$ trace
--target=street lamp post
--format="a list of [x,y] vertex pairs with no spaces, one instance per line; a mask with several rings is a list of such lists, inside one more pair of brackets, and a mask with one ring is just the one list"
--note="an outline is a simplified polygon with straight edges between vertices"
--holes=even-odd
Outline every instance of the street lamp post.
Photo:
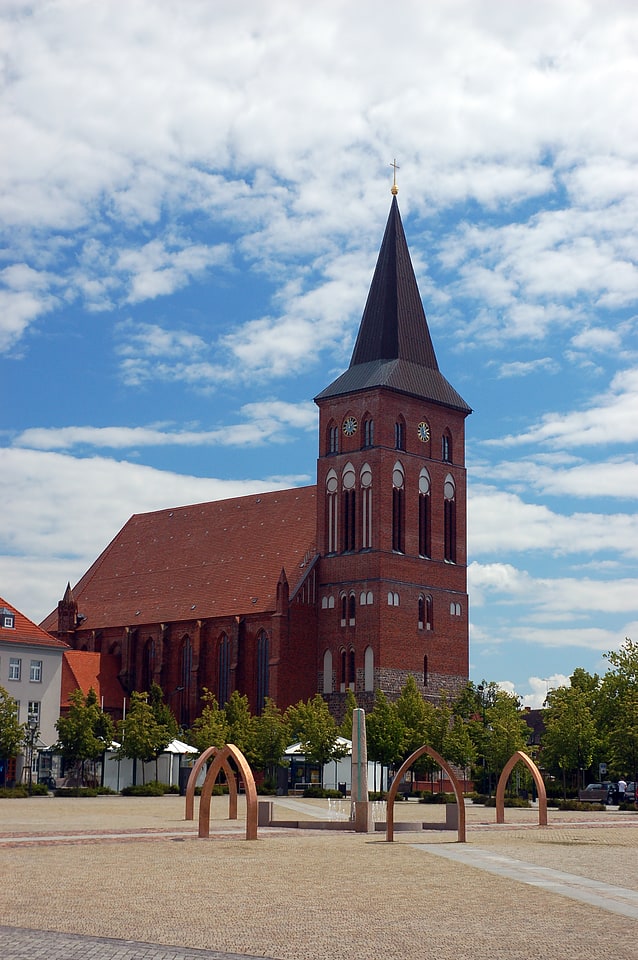
[[33,765],[33,760],[35,745],[38,733],[38,718],[32,715],[28,717],[27,728],[28,762],[28,794],[32,795]]

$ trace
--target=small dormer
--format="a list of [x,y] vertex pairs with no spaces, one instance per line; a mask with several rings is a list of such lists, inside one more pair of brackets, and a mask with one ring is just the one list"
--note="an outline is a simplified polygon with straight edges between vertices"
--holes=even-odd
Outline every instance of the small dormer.
[[14,612],[10,610],[3,606],[0,610],[0,626],[6,629],[15,629],[15,616]]

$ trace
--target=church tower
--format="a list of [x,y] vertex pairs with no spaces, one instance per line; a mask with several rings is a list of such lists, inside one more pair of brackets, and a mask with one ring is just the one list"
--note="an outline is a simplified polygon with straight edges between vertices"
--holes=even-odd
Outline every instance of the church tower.
[[338,714],[340,694],[352,688],[360,704],[371,709],[377,687],[394,700],[411,673],[428,699],[437,700],[443,691],[456,694],[468,678],[468,606],[466,564],[466,487],[464,420],[472,410],[439,371],[401,220],[394,185],[390,213],[349,369],[315,397],[320,413],[317,477],[317,545],[320,558],[318,628],[318,686]]

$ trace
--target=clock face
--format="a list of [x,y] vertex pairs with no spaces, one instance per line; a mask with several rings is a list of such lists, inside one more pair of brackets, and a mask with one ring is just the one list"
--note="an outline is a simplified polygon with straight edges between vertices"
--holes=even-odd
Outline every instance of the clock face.
[[430,429],[428,424],[426,421],[422,421],[418,425],[417,430],[418,438],[423,442],[427,442],[430,438]]
[[344,421],[342,427],[344,435],[349,437],[355,434],[358,426],[357,421],[353,416],[348,416]]

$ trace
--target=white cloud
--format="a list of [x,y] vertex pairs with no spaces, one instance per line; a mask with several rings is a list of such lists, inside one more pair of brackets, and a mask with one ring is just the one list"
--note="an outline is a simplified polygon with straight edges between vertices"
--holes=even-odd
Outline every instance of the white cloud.
[[220,499],[293,486],[299,478],[289,477],[233,481],[191,477],[99,457],[77,459],[63,454],[28,450],[0,448],[0,497],[4,505],[4,517],[0,538],[0,579],[6,592],[12,586],[11,599],[31,620],[39,621],[52,609],[62,594],[67,581],[77,579],[90,565],[132,514],[183,504]]
[[519,377],[542,371],[554,374],[559,371],[559,367],[555,360],[549,357],[544,357],[528,361],[514,361],[502,364],[499,369],[499,374],[502,378]]

